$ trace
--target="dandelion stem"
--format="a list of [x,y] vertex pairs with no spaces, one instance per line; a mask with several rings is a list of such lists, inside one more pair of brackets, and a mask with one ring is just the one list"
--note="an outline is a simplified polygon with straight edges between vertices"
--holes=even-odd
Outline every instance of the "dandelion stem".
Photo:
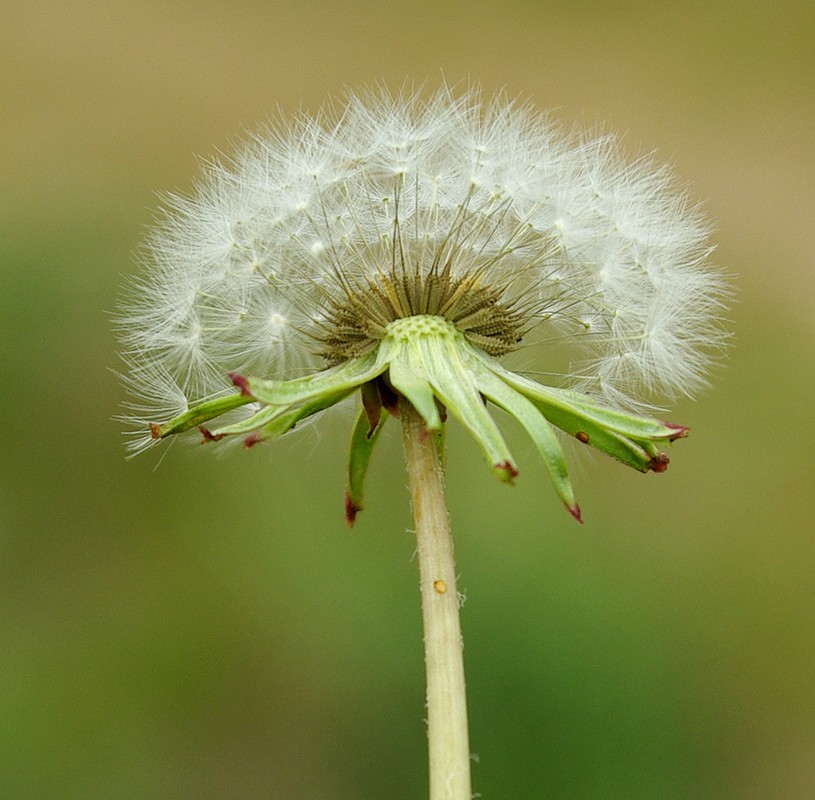
[[430,800],[471,800],[470,760],[462,641],[453,549],[444,492],[443,474],[435,434],[428,431],[422,418],[406,400],[400,406],[405,455],[416,529],[423,621],[426,670]]

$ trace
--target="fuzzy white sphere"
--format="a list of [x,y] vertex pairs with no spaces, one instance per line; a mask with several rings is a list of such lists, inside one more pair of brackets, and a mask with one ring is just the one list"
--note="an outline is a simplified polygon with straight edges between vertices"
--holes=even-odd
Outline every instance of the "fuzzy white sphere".
[[[331,298],[361,288],[400,262],[422,273],[446,259],[455,277],[478,272],[484,283],[500,287],[503,300],[524,312],[526,364],[532,372],[550,373],[546,348],[573,347],[571,366],[558,381],[614,403],[651,402],[657,394],[690,393],[702,383],[711,358],[723,344],[722,303],[728,292],[720,275],[706,263],[710,250],[708,225],[666,169],[647,157],[627,164],[613,136],[569,135],[538,112],[501,96],[486,104],[475,89],[458,94],[445,87],[433,95],[372,93],[351,96],[344,108],[280,125],[256,137],[230,161],[208,164],[192,198],[171,197],[165,216],[147,241],[144,275],[131,283],[119,316],[128,384],[136,398],[131,415],[138,424],[179,414],[195,403],[231,391],[229,372],[288,379],[326,366],[320,354]],[[150,440],[142,434],[133,444],[138,450]]]

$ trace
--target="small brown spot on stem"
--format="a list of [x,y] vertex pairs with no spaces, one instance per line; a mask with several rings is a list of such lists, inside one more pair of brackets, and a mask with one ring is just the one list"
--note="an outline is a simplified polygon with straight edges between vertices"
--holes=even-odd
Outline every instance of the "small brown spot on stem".
[[438,579],[434,581],[433,587],[436,592],[440,594],[445,594],[447,591],[447,586],[445,580]]
[[589,436],[586,432],[578,431],[575,435],[577,439],[581,442],[585,444],[589,444]]

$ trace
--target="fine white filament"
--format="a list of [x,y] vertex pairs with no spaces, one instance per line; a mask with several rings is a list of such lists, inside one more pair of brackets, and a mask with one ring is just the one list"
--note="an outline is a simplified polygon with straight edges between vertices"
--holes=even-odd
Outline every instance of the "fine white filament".
[[552,373],[546,350],[569,344],[569,362],[557,381],[614,404],[648,403],[656,396],[694,392],[723,342],[722,305],[728,291],[720,274],[706,263],[711,250],[708,225],[666,168],[648,157],[626,162],[614,136],[570,134],[533,109],[502,96],[486,102],[476,89],[457,92],[445,87],[433,94],[372,92],[352,95],[342,107],[273,126],[250,141],[230,159],[207,164],[192,197],[171,197],[143,252],[144,274],[129,285],[119,316],[127,383],[134,397],[129,418],[139,429],[130,445],[137,451],[151,444],[145,423],[179,414],[197,402],[231,391],[229,372],[284,379],[324,368],[316,343],[323,331],[327,299],[390,268],[396,256],[421,271],[442,253],[456,274],[478,269],[527,315],[524,364],[531,372]]

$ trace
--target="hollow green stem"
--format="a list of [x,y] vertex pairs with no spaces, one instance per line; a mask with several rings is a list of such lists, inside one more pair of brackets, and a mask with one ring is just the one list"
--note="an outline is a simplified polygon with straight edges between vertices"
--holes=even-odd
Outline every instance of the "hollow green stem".
[[445,499],[443,476],[436,440],[438,434],[428,430],[425,422],[409,402],[402,400],[399,408],[402,425],[404,449],[416,529],[424,637],[426,673],[430,800],[471,800],[470,758],[462,642],[453,548]]

